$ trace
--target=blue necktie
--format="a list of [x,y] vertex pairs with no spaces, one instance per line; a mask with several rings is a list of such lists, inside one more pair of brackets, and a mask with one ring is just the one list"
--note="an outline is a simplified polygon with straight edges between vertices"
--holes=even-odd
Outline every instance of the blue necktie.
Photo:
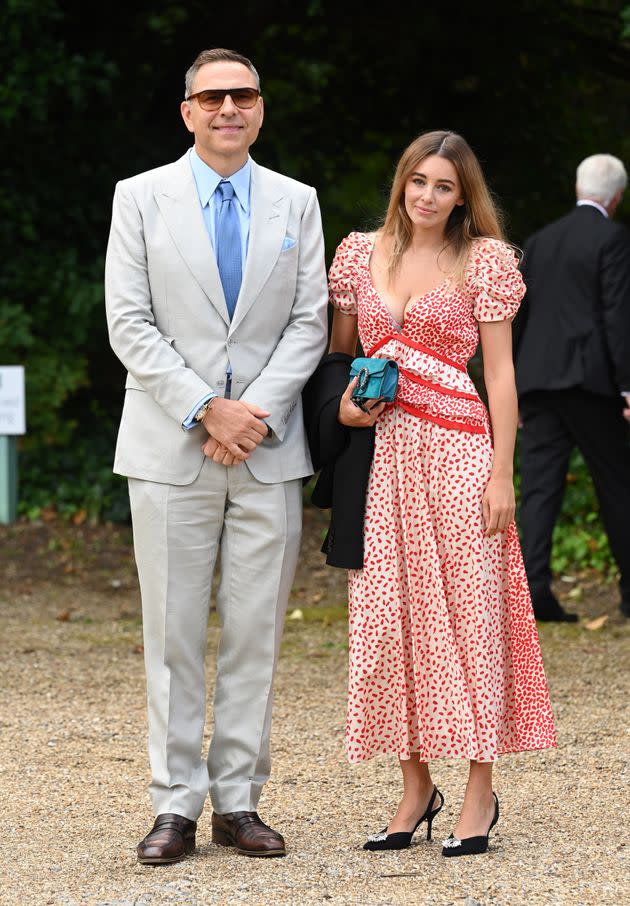
[[218,267],[224,291],[229,317],[232,319],[242,280],[242,265],[240,229],[233,185],[228,181],[221,181],[217,188],[222,200],[218,218],[216,240],[216,254]]

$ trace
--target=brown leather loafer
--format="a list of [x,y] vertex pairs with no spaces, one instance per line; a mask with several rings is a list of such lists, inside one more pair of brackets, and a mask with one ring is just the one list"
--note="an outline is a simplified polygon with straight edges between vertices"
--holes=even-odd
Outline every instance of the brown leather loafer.
[[152,829],[149,833],[140,843],[137,848],[138,861],[143,864],[165,864],[178,862],[194,851],[195,847],[196,822],[174,813],[166,813],[157,816]]
[[257,812],[240,811],[221,815],[216,813],[212,813],[212,842],[224,846],[235,847],[238,853],[249,856],[260,857],[285,856],[286,852],[285,841],[280,834],[262,822]]

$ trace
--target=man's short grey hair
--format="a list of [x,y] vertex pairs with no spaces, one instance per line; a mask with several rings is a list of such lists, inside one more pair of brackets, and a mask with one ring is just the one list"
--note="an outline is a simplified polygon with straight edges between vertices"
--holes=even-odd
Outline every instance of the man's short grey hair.
[[[254,65],[250,59],[239,53],[230,49],[222,48],[213,48],[200,52],[186,73],[185,78],[185,99],[187,99],[192,92],[193,84],[196,76],[201,67],[209,63],[222,62],[234,62],[239,63],[247,68],[251,73],[254,78],[258,91],[261,91],[260,79],[259,75]],[[227,87],[244,87],[242,86],[224,86]]]
[[594,154],[584,159],[577,167],[576,180],[576,192],[579,199],[589,199],[594,200],[605,206],[609,204],[617,193],[626,189],[628,179],[626,170],[621,160],[609,154]]

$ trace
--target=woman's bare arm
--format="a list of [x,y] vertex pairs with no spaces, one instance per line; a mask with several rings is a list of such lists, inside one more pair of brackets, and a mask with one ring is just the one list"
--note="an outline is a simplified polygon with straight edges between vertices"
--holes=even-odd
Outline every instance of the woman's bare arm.
[[507,321],[483,322],[479,325],[484,367],[484,379],[487,392],[494,447],[492,471],[483,499],[483,509],[487,535],[493,534],[506,528],[514,517],[515,501],[513,482],[513,468],[515,443],[518,420],[518,405],[512,355],[511,322]]
[[[357,349],[358,331],[358,320],[356,315],[347,315],[336,309],[333,315],[333,322],[328,353],[344,353],[355,358]],[[346,390],[341,398],[338,417],[340,423],[349,427],[370,427],[374,425],[378,417],[385,407],[384,403],[374,401],[368,408],[368,412],[363,411],[352,402],[351,396],[357,381],[356,377],[350,381]]]
[[350,315],[342,313],[339,309],[335,309],[333,315],[333,321],[329,346],[329,353],[338,352],[345,353],[354,357],[356,354],[358,335],[358,319],[356,315]]

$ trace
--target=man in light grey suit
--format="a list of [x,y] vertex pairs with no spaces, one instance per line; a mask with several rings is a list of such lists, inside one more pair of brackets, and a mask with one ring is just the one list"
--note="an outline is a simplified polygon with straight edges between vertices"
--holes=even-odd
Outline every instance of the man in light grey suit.
[[[257,165],[248,154],[264,119],[259,77],[251,61],[234,51],[217,48],[200,53],[186,74],[182,117],[195,145],[178,161],[117,183],[105,267],[106,310],[111,347],[129,372],[113,470],[128,477],[135,550],[142,600],[151,774],[150,791],[156,819],[151,831],[138,846],[138,860],[148,865],[179,861],[195,848],[196,823],[209,793],[212,801],[212,840],[251,857],[284,855],[284,839],[261,821],[256,810],[263,785],[269,776],[272,686],[287,603],[295,571],[301,535],[302,479],[313,472],[302,419],[301,389],[324,353],[327,337],[327,285],[320,211],[315,189]],[[220,563],[217,605],[221,626],[213,710],[214,728],[206,761],[202,753],[206,705],[204,667],[211,586],[217,555]]]

